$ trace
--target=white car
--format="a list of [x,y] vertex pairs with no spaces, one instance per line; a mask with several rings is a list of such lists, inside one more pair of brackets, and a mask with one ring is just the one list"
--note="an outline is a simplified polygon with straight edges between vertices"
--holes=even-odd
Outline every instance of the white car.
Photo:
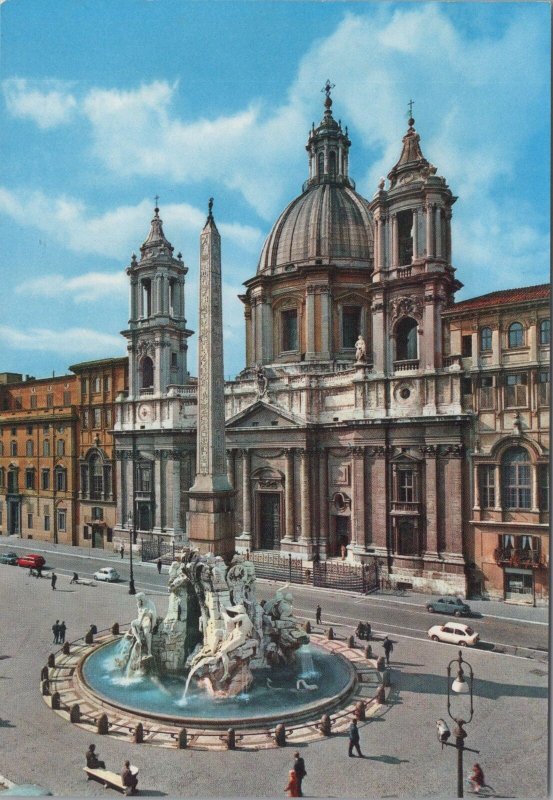
[[479,635],[469,626],[455,620],[446,622],[442,625],[436,625],[431,627],[427,633],[428,637],[434,641],[440,641],[454,644],[462,646],[475,646],[479,640]]
[[101,581],[116,582],[120,580],[120,576],[118,572],[112,567],[104,567],[94,573],[94,579]]

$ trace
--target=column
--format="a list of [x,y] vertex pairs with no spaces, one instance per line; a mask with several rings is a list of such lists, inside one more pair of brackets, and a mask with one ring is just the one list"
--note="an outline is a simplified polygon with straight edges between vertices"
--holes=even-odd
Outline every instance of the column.
[[180,454],[178,450],[174,450],[171,454],[172,462],[172,525],[175,536],[182,536],[181,504],[180,502],[181,496],[181,467]]
[[301,507],[300,511],[301,525],[300,540],[311,545],[312,534],[311,527],[311,495],[310,454],[308,449],[302,449],[300,452],[300,464],[301,474],[300,483],[301,489],[300,493],[301,499]]
[[495,498],[495,510],[502,511],[502,503],[501,480],[501,468],[499,464],[496,464],[494,468],[494,476]]
[[437,258],[442,258],[442,235],[441,218],[442,212],[440,207],[436,205],[435,212],[435,254]]
[[532,496],[531,500],[532,508],[531,510],[536,513],[539,512],[539,496],[538,473],[538,469],[537,464],[531,464],[531,488]]
[[433,207],[432,203],[428,203],[426,207],[426,252],[428,257],[434,257],[434,230]]
[[235,477],[234,473],[235,463],[235,451],[232,449],[227,449],[226,453],[227,457],[227,475],[229,483],[234,489],[235,486]]
[[267,297],[263,297],[261,307],[261,359],[262,363],[270,363],[273,359],[273,331],[272,306]]
[[500,330],[498,325],[492,325],[492,358],[491,362],[493,366],[498,366],[500,363],[501,350],[500,343]]
[[481,496],[480,489],[479,472],[479,468],[477,464],[473,464],[473,485],[474,497],[473,510],[480,510],[481,506]]
[[448,264],[451,264],[452,258],[451,235],[451,222],[452,214],[451,210],[448,210],[445,215],[445,257]]
[[364,465],[365,447],[354,447],[352,454],[353,490],[353,510],[351,551],[365,551],[365,484]]
[[315,347],[315,286],[311,285],[307,285],[306,308],[306,359],[312,359],[316,358]]
[[320,357],[323,359],[330,359],[330,330],[331,326],[330,311],[329,294],[330,288],[326,285],[320,286],[321,331],[321,350]]
[[242,534],[251,536],[251,503],[250,470],[250,457],[249,450],[245,449],[241,450],[242,458]]
[[384,305],[381,296],[373,297],[371,320],[372,322],[372,332],[373,368],[376,373],[384,374],[386,368],[385,355],[385,350],[387,338],[384,326]]
[[388,552],[387,537],[389,510],[388,511],[387,467],[386,450],[385,446],[378,446],[373,449],[373,458],[370,468],[370,477],[371,491],[369,499],[371,509],[370,513],[372,525],[371,536],[373,545],[377,553],[384,555]]
[[138,302],[137,293],[138,281],[136,277],[132,277],[130,285],[130,320],[136,320],[138,315]]
[[163,478],[162,474],[161,455],[160,451],[156,451],[155,458],[153,462],[154,494],[154,502],[155,506],[154,511],[154,526],[156,532],[160,532],[162,527],[162,505],[163,501],[162,494],[162,484]]
[[438,507],[437,488],[438,490],[437,471],[438,462],[437,455],[437,448],[431,445],[421,448],[425,456],[426,480],[425,504],[426,508],[426,544],[425,551],[427,555],[437,556],[438,550]]
[[321,557],[329,552],[329,511],[328,488],[328,450],[320,447],[319,452],[319,554]]
[[295,527],[295,519],[294,480],[294,448],[286,449],[285,476],[285,533],[284,540],[289,541],[294,541]]
[[460,454],[450,454],[444,464],[444,482],[447,489],[446,496],[447,500],[445,505],[444,516],[445,551],[462,557],[463,554],[463,528],[462,524],[463,516],[462,500],[463,492],[463,486],[461,465],[462,461]]
[[246,305],[244,310],[246,337],[246,367],[251,367],[255,362],[252,352],[252,309],[250,305]]
[[255,362],[262,362],[263,358],[263,331],[262,298],[257,296],[255,307],[255,334],[256,338],[255,355]]
[[386,226],[386,217],[381,216],[380,220],[379,237],[379,269],[382,270],[385,268],[386,260],[385,236]]
[[396,269],[399,265],[399,246],[398,227],[398,223],[397,214],[394,213],[392,216],[392,267]]
[[412,213],[412,231],[413,253],[413,259],[417,258],[419,254],[419,246],[418,221],[419,223],[418,214],[418,210],[414,209]]
[[434,369],[436,355],[435,338],[435,324],[434,287],[431,286],[426,289],[427,294],[425,298],[423,333],[423,337],[417,331],[419,350],[419,354],[420,366],[428,370]]

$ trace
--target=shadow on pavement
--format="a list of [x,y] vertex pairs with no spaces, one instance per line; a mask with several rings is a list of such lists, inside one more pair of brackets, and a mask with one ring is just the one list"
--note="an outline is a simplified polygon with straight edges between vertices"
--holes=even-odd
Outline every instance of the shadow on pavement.
[[0,720],[0,728],[13,728],[18,727],[7,720]]
[[167,796],[167,793],[161,791],[155,790],[141,789],[143,788],[139,787],[138,792],[138,796],[155,797],[160,797]]
[[402,759],[394,756],[386,755],[382,755],[378,756],[365,756],[365,760],[372,760],[394,765],[397,765],[403,763],[410,763],[410,759]]
[[[500,697],[520,697],[542,699],[548,699],[548,687],[517,685],[507,685],[499,681],[492,681],[479,678],[475,681],[474,692],[475,696],[483,697],[489,699],[496,699]],[[443,677],[439,675],[420,673],[413,675],[404,672],[398,674],[399,680],[397,686],[397,691],[440,695],[444,697],[447,693],[447,684]],[[392,683],[395,681],[392,673]]]

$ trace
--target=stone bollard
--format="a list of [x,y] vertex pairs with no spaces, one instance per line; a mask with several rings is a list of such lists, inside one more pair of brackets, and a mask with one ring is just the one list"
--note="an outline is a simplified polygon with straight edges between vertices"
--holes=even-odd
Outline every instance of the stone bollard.
[[382,674],[382,685],[385,687],[389,687],[391,684],[391,673],[389,669],[385,669]]
[[377,658],[377,660],[376,667],[379,672],[383,672],[386,666],[385,656],[381,656]]
[[280,723],[275,727],[275,741],[278,747],[282,747],[286,745],[286,730],[284,724]]
[[385,689],[383,685],[381,685],[378,690],[376,696],[376,700],[378,704],[382,705],[386,705],[386,696]]
[[119,635],[120,631],[119,624],[120,623],[116,622],[111,626],[111,631],[112,635]]
[[319,728],[321,732],[324,736],[331,736],[331,720],[329,714],[322,714],[321,720],[319,724]]
[[49,654],[47,662],[47,666],[50,668],[54,668],[55,666],[55,658],[54,654]]
[[236,733],[234,728],[230,727],[227,732],[226,740],[227,750],[234,750],[236,747]]
[[304,624],[304,629],[307,634],[311,634],[312,631],[310,622],[308,619]]
[[70,645],[67,641],[63,643],[62,649],[62,653],[65,655],[69,655],[70,653]]
[[372,648],[371,644],[367,644],[365,648],[364,654],[366,659],[371,659],[373,655],[372,652]]
[[84,639],[85,643],[85,644],[89,645],[93,644],[94,640],[92,632],[89,629],[85,635]]
[[330,640],[334,640],[334,632],[332,627],[331,626],[328,630],[327,635],[327,639]]
[[70,719],[71,723],[80,723],[80,705],[76,703],[71,706],[70,711]]
[[355,648],[355,638],[352,634],[348,639],[348,647],[352,649]]
[[44,679],[41,683],[41,691],[43,696],[49,696],[50,694],[49,685],[49,681],[48,679]]
[[178,734],[177,743],[178,749],[186,749],[188,744],[187,739],[187,728],[181,728]]
[[362,701],[358,701],[355,706],[354,713],[357,720],[362,721],[366,721],[366,714],[365,703]]
[[60,696],[59,692],[55,691],[52,695],[51,700],[51,708],[54,710],[60,710]]
[[47,666],[45,666],[41,669],[41,673],[40,677],[41,681],[48,680],[49,676],[49,670]]
[[107,735],[109,731],[109,722],[108,717],[106,713],[104,713],[98,718],[97,723],[97,733],[100,735]]
[[133,735],[133,741],[135,744],[139,744],[143,743],[144,737],[144,731],[142,723],[139,722],[134,730]]

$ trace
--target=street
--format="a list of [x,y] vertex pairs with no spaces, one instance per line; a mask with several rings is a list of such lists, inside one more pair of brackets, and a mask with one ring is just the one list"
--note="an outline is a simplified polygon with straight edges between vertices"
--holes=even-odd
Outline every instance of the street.
[[[140,767],[140,791],[146,796],[174,795],[188,797],[282,796],[294,749],[261,750],[257,753],[180,751],[136,745],[111,737],[91,736],[54,715],[40,696],[39,675],[49,653],[53,651],[51,627],[56,618],[66,620],[68,641],[83,635],[92,622],[101,628],[134,618],[137,607],[125,584],[69,585],[73,570],[88,578],[98,568],[111,563],[127,581],[130,563],[109,551],[69,553],[45,552],[46,561],[59,575],[57,590],[52,592],[49,580],[29,577],[27,569],[0,565],[3,632],[0,648],[0,684],[2,688],[0,774],[17,783],[36,782],[61,795],[106,796],[102,785],[87,781],[82,770],[88,740],[93,740],[109,768],[119,771],[125,757]],[[378,717],[361,725],[361,746],[367,758],[353,762],[347,759],[347,740],[341,735],[302,747],[308,774],[304,784],[306,795],[324,797],[454,797],[456,784],[456,755],[450,747],[442,749],[436,738],[435,720],[446,716],[446,667],[459,648],[427,640],[426,630],[443,616],[426,612],[427,596],[409,595],[404,597],[358,596],[292,586],[297,616],[314,621],[314,607],[321,602],[323,628],[330,624],[339,636],[350,635],[359,620],[369,620],[373,626],[373,651],[381,654],[380,638],[387,632],[394,641],[391,700]],[[528,657],[487,649],[490,643],[533,648],[547,648],[546,610],[493,606],[493,613],[470,621],[481,634],[483,645],[463,652],[475,672],[474,719],[467,727],[467,746],[480,750],[480,755],[465,754],[465,774],[477,759],[499,797],[543,797],[546,793],[547,714],[547,654],[538,649]],[[136,587],[150,594],[161,614],[166,609],[166,571],[160,576],[154,566],[134,562]],[[0,551],[40,552],[41,543],[9,541],[0,545]],[[273,593],[275,585],[259,580],[258,595],[264,597]]]

